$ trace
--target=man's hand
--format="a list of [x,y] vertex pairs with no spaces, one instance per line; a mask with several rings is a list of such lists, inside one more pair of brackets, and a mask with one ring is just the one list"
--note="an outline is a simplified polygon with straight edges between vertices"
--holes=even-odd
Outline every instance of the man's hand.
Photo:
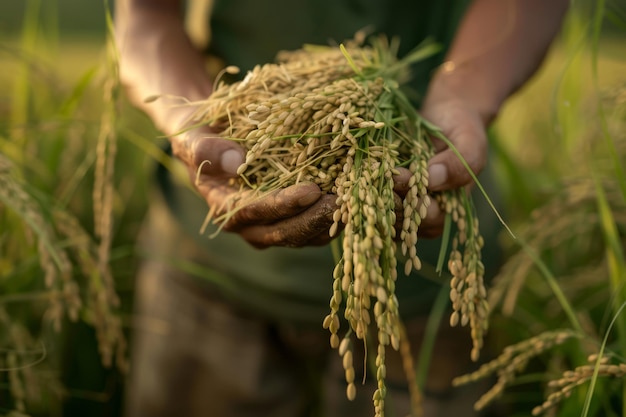
[[[560,26],[568,4],[567,0],[544,1],[540,0],[475,0],[469,7],[446,58],[446,63],[433,76],[420,113],[429,121],[441,129],[445,137],[449,139],[474,174],[478,175],[483,169],[487,161],[488,147],[486,129],[496,116],[503,102],[529,79],[539,66]],[[472,176],[457,154],[440,140],[434,139],[436,154],[429,162],[429,191],[435,192],[473,185]],[[424,236],[441,234],[444,216],[435,203],[431,204],[428,216],[421,228]]]
[[[181,12],[182,0],[116,0],[116,40],[120,55],[120,75],[130,100],[149,115],[157,127],[170,138],[174,154],[184,163],[196,188],[208,204],[207,210],[223,211],[233,202],[237,188],[230,183],[244,157],[244,151],[238,144],[219,137],[205,127],[186,131],[190,127],[189,118],[195,109],[188,103],[203,100],[212,93],[212,81],[206,70],[204,57],[191,43],[185,32]],[[255,247],[284,246],[294,247],[327,243],[330,239],[328,233],[335,207],[335,196],[323,195],[315,184],[300,184],[271,194],[241,209],[223,225],[226,230],[237,233]],[[146,102],[146,98],[155,96],[160,98]]]
[[186,164],[191,179],[197,190],[207,203],[214,218],[224,218],[222,226],[225,231],[236,233],[256,248],[266,248],[272,246],[296,247],[327,244],[331,239],[328,232],[332,219],[336,197],[332,195],[323,195],[319,187],[312,183],[302,183],[276,191],[261,197],[255,196],[252,191],[241,193],[239,185],[235,184],[232,180],[237,177],[237,169],[245,159],[243,148],[234,142],[218,137],[206,129],[200,128],[194,130],[172,139],[174,153]]
[[477,174],[481,172],[486,165],[487,157],[487,135],[482,121],[476,110],[462,100],[453,98],[446,100],[426,103],[422,110],[422,115],[430,122],[441,129],[443,134],[452,144],[461,155],[463,160],[441,139],[433,138],[436,154],[429,162],[429,190],[433,192],[458,188],[472,184],[472,176],[463,162],[467,164],[473,173]]

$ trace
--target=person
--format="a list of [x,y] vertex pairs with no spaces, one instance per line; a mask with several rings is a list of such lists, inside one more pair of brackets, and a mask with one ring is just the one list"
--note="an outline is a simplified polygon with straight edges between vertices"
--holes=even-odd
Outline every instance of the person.
[[[506,100],[534,75],[559,30],[569,2],[565,0],[386,1],[342,0],[214,0],[205,22],[197,7],[188,9],[210,39],[202,43],[186,28],[184,0],[117,0],[115,11],[115,35],[119,53],[120,77],[130,101],[145,113],[169,139],[167,149],[190,176],[187,182],[159,165],[142,250],[148,254],[136,282],[136,310],[141,323],[134,332],[127,410],[128,416],[338,416],[374,415],[371,397],[377,380],[371,375],[357,386],[357,398],[347,401],[341,357],[329,346],[328,332],[321,327],[332,291],[330,278],[334,264],[329,245],[328,231],[335,206],[334,196],[322,194],[317,185],[306,183],[288,187],[240,210],[214,239],[198,233],[210,206],[218,206],[234,191],[227,185],[246,156],[241,147],[201,126],[189,130],[188,121],[194,105],[211,95],[215,74],[225,65],[237,65],[244,73],[255,65],[273,61],[277,51],[297,49],[306,43],[326,44],[352,38],[356,32],[366,27],[400,40],[400,54],[406,53],[429,36],[444,46],[442,52],[412,68],[414,89],[422,94],[414,103],[426,119],[439,126],[476,173],[489,182],[487,130]],[[451,379],[473,368],[469,356],[471,341],[464,328],[451,328],[445,322],[439,328],[423,391],[425,416],[472,415],[472,404],[480,394],[469,388],[451,388]],[[424,274],[399,278],[396,291],[415,359],[426,329],[428,314],[442,285]],[[473,179],[451,149],[435,141],[437,153],[429,162],[429,191],[434,192],[470,185]],[[390,415],[402,416],[410,413],[408,389],[399,354],[389,353],[387,359],[387,393]],[[419,233],[430,240],[419,249],[423,258],[435,262],[445,214],[433,203]],[[497,221],[486,205],[481,210],[481,232],[485,236],[487,277],[497,268]]]

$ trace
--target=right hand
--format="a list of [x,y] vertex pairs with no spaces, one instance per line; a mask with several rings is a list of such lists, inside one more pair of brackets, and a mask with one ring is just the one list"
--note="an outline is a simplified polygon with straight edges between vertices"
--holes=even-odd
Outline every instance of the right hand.
[[250,203],[240,204],[249,196],[249,192],[240,193],[240,186],[231,180],[237,177],[237,170],[246,157],[244,149],[232,141],[221,138],[209,129],[201,127],[171,137],[174,154],[186,165],[192,182],[197,190],[207,203],[210,209],[215,210],[214,216],[220,216],[239,204],[238,210],[222,224],[224,230],[238,234],[256,248],[266,248],[272,246],[296,247],[327,244],[331,239],[328,232],[332,220],[332,214],[336,208],[334,195],[323,195],[319,187],[312,183],[302,183],[275,191]]
[[[131,0],[119,0],[116,16],[116,41],[120,56],[120,78],[131,101],[150,116],[157,128],[170,138],[174,154],[184,163],[197,190],[208,204],[207,211],[213,208],[220,213],[239,191],[239,187],[231,184],[238,167],[244,160],[245,152],[238,144],[220,137],[205,127],[184,131],[189,125],[189,116],[195,109],[188,103],[205,99],[212,92],[212,81],[207,73],[205,59],[201,51],[192,45],[186,33],[180,13],[182,2],[178,0],[150,1]],[[225,230],[237,233],[255,247],[284,246],[293,247],[324,244],[331,240],[328,233],[335,207],[335,196],[323,194],[316,184],[299,184],[275,192],[242,208],[223,225]],[[149,96],[160,95],[157,101],[144,101]]]

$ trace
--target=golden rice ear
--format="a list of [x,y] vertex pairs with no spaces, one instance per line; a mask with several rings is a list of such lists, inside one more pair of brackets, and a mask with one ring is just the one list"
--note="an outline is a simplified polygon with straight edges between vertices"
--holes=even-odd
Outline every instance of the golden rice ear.
[[588,364],[576,367],[572,370],[568,370],[564,371],[561,377],[548,382],[548,386],[552,391],[543,403],[532,410],[532,414],[536,416],[544,413],[557,405],[563,400],[569,397],[574,389],[590,381],[595,377],[623,379],[626,375],[626,363],[621,362],[617,363],[610,363],[615,359],[608,355],[602,356],[596,353],[591,355],[587,358]]
[[[323,192],[335,194],[337,206],[328,234],[337,237],[339,255],[332,273],[333,291],[329,304],[330,311],[321,325],[330,332],[330,345],[341,354],[347,383],[346,394],[350,400],[356,397],[351,339],[367,344],[365,351],[376,351],[375,371],[378,387],[373,399],[377,416],[384,416],[386,366],[385,353],[387,347],[401,351],[406,364],[413,363],[403,330],[395,288],[399,267],[408,275],[423,266],[416,247],[421,225],[431,201],[428,191],[428,161],[435,153],[429,136],[435,128],[425,122],[401,91],[401,79],[410,61],[398,61],[386,42],[379,42],[378,47],[357,46],[352,42],[335,48],[308,46],[299,50],[281,52],[279,63],[260,65],[249,71],[241,81],[230,84],[220,83],[201,106],[201,120],[227,126],[221,136],[239,142],[247,151],[245,162],[238,171],[241,190],[261,197],[267,193],[305,181],[317,184]],[[452,323],[471,326],[474,346],[470,355],[477,360],[486,327],[487,313],[480,261],[481,237],[467,193],[441,193],[435,200],[457,225],[458,233],[454,239],[451,262],[455,282]],[[394,192],[394,175],[400,167],[408,169],[411,175],[407,192],[402,201]],[[245,204],[240,201],[226,214],[210,218],[218,225]],[[419,405],[419,387],[411,388],[412,402]],[[348,329],[340,336],[340,315],[347,321]],[[414,381],[414,370],[406,366],[407,380]],[[396,225],[396,212],[402,210],[401,227]]]
[[[474,372],[455,378],[452,382],[454,386],[464,385],[497,374],[497,383],[482,396],[474,405],[474,409],[479,411],[484,409],[503,393],[506,388],[514,382],[518,373],[523,371],[532,359],[554,347],[560,345],[569,340],[580,336],[570,330],[564,330],[547,331],[539,335],[506,347],[498,357],[482,365]],[[537,415],[555,403],[547,402],[533,410],[533,415]],[[552,397],[553,401],[557,397]]]

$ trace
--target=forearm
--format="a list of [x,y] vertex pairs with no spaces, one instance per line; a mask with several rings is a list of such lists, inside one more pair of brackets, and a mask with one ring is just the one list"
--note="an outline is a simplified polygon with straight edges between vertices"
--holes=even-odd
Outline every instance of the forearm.
[[[211,84],[202,54],[194,48],[185,33],[180,0],[117,0],[115,22],[116,41],[119,51],[121,81],[125,87],[130,100],[151,117],[157,127],[169,135],[174,134],[176,129],[181,128],[190,110],[183,105],[186,100],[194,101],[206,98],[211,93]],[[162,98],[147,104],[144,99],[156,95]]]
[[447,95],[470,101],[486,125],[496,116],[503,102],[533,75],[542,61],[553,39],[560,29],[561,22],[569,4],[568,0],[476,0],[469,8],[446,58],[446,62],[434,76],[428,93],[427,100],[441,101]]

